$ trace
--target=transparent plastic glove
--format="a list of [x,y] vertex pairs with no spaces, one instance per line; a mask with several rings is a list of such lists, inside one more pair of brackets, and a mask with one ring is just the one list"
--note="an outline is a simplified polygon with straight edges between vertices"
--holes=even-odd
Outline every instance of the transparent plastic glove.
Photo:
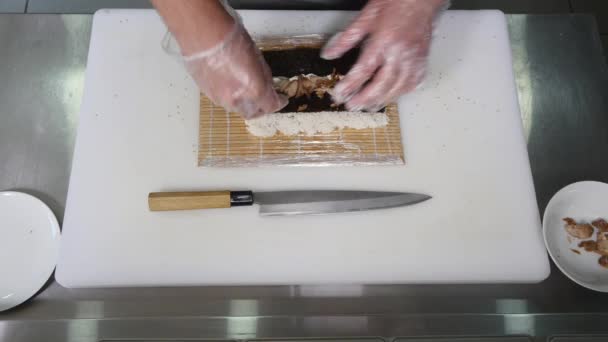
[[232,30],[220,43],[210,49],[183,57],[186,67],[202,92],[218,105],[222,106],[228,110],[240,113],[246,119],[253,118],[282,109],[289,102],[285,96],[277,94],[273,87],[271,72],[260,52],[247,32],[237,20]]
[[360,14],[346,30],[334,36],[322,50],[321,56],[326,59],[335,59],[340,57],[346,52],[363,42],[362,50],[359,59],[342,81],[336,87],[333,95],[336,102],[345,103],[349,110],[358,111],[362,110],[377,111],[390,102],[396,100],[399,96],[416,88],[424,78],[435,19],[449,5],[449,1],[441,0],[370,0]]

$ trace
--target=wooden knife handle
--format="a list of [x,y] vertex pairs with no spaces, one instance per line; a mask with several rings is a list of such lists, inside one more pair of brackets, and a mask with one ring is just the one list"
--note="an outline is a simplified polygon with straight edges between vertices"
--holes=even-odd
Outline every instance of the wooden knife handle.
[[148,197],[148,203],[150,211],[165,211],[188,210],[202,209],[225,208],[229,208],[233,206],[253,205],[253,193],[250,191],[238,191],[234,192],[226,191],[209,191],[207,192],[170,192],[150,193]]

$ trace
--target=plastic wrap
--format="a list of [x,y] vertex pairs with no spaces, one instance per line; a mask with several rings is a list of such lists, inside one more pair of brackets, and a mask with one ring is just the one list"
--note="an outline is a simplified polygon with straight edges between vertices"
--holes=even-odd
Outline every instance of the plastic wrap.
[[415,89],[422,81],[425,76],[434,23],[449,2],[442,0],[403,0],[397,1],[369,0],[356,19],[340,33],[336,34],[322,50],[321,55],[327,59],[339,58],[355,47],[363,44],[361,57],[357,61],[348,75],[335,89],[334,98],[341,103],[346,103],[346,107],[352,110],[365,110],[374,111],[397,99],[402,95]]
[[[351,120],[344,120],[349,127],[339,127],[341,120],[323,120],[345,114],[346,109],[324,112],[318,115],[312,110],[303,116],[314,117],[319,127],[312,130],[308,127],[297,132],[277,133],[270,136],[257,136],[251,133],[245,120],[236,113],[231,113],[216,105],[205,96],[201,95],[199,138],[199,165],[205,167],[246,167],[269,166],[329,166],[394,165],[404,164],[404,160],[399,117],[396,104],[390,104],[376,113],[362,113],[351,115]],[[281,62],[275,62],[265,54],[274,76],[293,77],[302,74],[316,74],[321,76],[338,71],[345,73],[356,60],[358,50],[344,57],[344,60],[327,61],[320,58],[318,53],[328,37],[317,35],[305,35],[307,36],[271,37],[256,39],[256,43],[263,52],[292,50],[293,54],[306,50],[306,58],[294,58],[302,61],[284,64],[285,59],[274,57]],[[272,114],[296,117],[302,113],[289,112]],[[369,116],[377,116],[372,119],[374,128],[362,128],[357,125],[369,125],[370,121]],[[287,75],[282,73],[292,69],[298,71]],[[313,58],[309,58],[310,51],[314,51]],[[357,115],[361,116],[365,120],[358,120]],[[295,124],[293,129],[299,130]]]

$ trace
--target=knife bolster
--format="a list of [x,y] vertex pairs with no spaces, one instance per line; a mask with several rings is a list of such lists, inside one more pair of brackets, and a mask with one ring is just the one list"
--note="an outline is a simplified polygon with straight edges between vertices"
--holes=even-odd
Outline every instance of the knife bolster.
[[241,206],[250,206],[253,204],[254,200],[254,196],[252,191],[232,191],[230,194],[230,204],[232,207]]

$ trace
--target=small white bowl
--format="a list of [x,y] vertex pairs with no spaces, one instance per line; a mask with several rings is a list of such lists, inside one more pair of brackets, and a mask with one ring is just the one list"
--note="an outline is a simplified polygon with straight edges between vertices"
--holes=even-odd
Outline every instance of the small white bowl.
[[0,312],[14,307],[24,302],[38,292],[51,276],[56,264],[58,257],[60,238],[60,231],[58,223],[53,213],[43,202],[27,194],[16,192],[0,192]]
[[[553,196],[546,209],[543,221],[543,234],[546,247],[551,257],[557,266],[564,274],[577,283],[587,288],[597,291],[608,292],[608,269],[604,268],[598,264],[599,254],[587,252],[578,246],[580,239],[570,238],[565,229],[563,218],[570,217],[578,222],[583,221],[590,222],[598,218],[608,219],[608,184],[592,181],[583,181],[566,186]],[[580,254],[575,253],[572,249],[579,250]],[[595,234],[591,239],[595,239]]]

